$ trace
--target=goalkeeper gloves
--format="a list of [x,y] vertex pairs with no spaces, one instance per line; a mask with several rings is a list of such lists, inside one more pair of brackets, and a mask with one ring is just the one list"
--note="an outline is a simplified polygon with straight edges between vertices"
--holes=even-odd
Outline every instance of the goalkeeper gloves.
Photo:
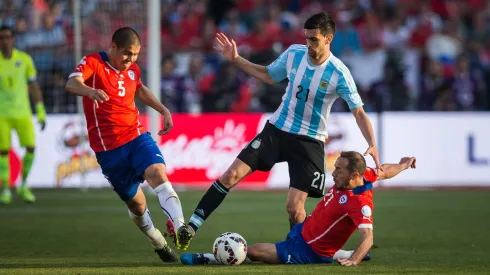
[[41,128],[41,130],[44,130],[46,125],[46,113],[44,105],[45,104],[41,103],[42,102],[36,104],[36,112],[37,114],[38,122]]

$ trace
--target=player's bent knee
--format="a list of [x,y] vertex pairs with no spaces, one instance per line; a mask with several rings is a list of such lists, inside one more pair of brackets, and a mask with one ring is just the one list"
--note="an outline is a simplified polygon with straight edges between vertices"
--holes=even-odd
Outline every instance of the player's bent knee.
[[236,185],[240,179],[239,174],[237,170],[233,168],[229,168],[220,178],[220,181],[226,188],[230,189]]
[[305,207],[301,205],[289,204],[288,204],[286,208],[287,211],[291,220],[295,223],[299,223],[303,221],[305,218],[306,213],[304,208]]
[[146,204],[139,203],[131,201],[129,201],[127,202],[126,203],[128,207],[128,208],[134,215],[141,216],[145,213],[146,209]]
[[291,203],[286,205],[286,210],[290,216],[294,216],[299,214],[303,212],[304,211],[304,207],[299,206],[301,205],[293,204]]
[[144,173],[144,177],[152,187],[155,187],[160,184],[168,181],[168,177],[166,176],[166,172],[165,165],[160,163],[156,163],[158,164],[153,164],[146,169]]
[[260,244],[256,244],[256,245],[249,246],[247,250],[247,256],[250,260],[255,261],[260,261]]

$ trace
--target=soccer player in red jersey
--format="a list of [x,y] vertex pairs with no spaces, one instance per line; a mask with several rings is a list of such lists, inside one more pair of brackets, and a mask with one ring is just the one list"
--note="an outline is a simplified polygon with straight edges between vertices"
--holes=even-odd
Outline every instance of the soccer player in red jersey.
[[184,218],[179,198],[172,186],[166,174],[165,162],[160,150],[149,133],[144,130],[139,121],[139,113],[135,105],[135,97],[160,113],[163,117],[164,129],[157,134],[164,135],[173,127],[172,117],[168,109],[156,99],[152,93],[141,81],[141,74],[139,66],[135,63],[141,48],[141,41],[136,31],[128,27],[118,29],[113,35],[111,48],[106,52],[93,53],[84,57],[69,78],[66,84],[66,90],[71,93],[83,97],[83,105],[88,130],[90,146],[95,152],[103,173],[115,191],[128,207],[129,216],[150,241],[160,258],[166,262],[174,262],[178,260],[174,251],[169,247],[160,231],[154,227],[140,184],[146,180],[158,195],[160,206],[173,224],[175,229],[184,225]]
[[[394,177],[402,171],[409,168],[416,168],[416,159],[412,157],[403,157],[398,164],[384,164],[378,176],[373,169],[366,167],[366,162],[363,156],[356,151],[342,152],[335,164],[335,169],[332,175],[335,183],[304,222],[294,226],[289,233],[286,240],[275,244],[269,243],[256,244],[248,247],[247,255],[250,260],[273,264],[301,264],[330,263],[335,260],[344,266],[358,265],[366,256],[373,243],[373,195],[372,188],[375,181]],[[215,257],[211,254],[198,253],[181,255],[181,263],[186,264],[211,264],[216,263]],[[357,248],[351,252],[341,249],[352,234],[357,229],[361,236],[361,240]]]

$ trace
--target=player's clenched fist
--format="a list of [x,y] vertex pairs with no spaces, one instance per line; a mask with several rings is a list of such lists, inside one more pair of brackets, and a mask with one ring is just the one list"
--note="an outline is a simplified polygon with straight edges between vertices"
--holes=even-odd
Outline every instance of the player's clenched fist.
[[109,98],[107,94],[102,90],[98,89],[93,89],[89,96],[89,98],[93,100],[97,108],[98,106],[98,102],[102,103],[103,102],[109,100]]
[[414,157],[404,157],[400,160],[399,164],[403,165],[405,169],[412,168],[416,168],[416,158]]

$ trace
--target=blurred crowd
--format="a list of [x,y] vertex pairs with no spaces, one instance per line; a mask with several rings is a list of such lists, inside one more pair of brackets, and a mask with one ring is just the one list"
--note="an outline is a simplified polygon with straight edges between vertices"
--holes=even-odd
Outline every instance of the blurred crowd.
[[[291,44],[304,44],[303,23],[308,16],[323,10],[331,14],[338,27],[331,47],[332,53],[345,62],[352,72],[368,111],[469,111],[490,110],[490,5],[484,0],[331,0],[317,1],[295,0],[161,0],[161,20],[162,56],[161,99],[173,112],[272,112],[279,106],[287,82],[269,86],[254,80],[224,61],[213,49],[215,32],[223,32],[236,41],[240,54],[253,62],[267,65]],[[74,67],[74,24],[72,8],[73,1],[49,0],[0,0],[0,23],[14,26],[17,32],[17,47],[31,54],[38,68],[48,113],[67,113],[76,111],[76,100],[64,92],[63,87],[66,77]],[[122,26],[131,26],[139,32],[143,40],[143,48],[138,63],[146,71],[147,56],[144,48],[148,37],[146,1],[118,0],[83,0],[81,5],[83,53],[108,49],[113,30]],[[339,100],[334,106],[335,111],[347,111],[346,104]]]

